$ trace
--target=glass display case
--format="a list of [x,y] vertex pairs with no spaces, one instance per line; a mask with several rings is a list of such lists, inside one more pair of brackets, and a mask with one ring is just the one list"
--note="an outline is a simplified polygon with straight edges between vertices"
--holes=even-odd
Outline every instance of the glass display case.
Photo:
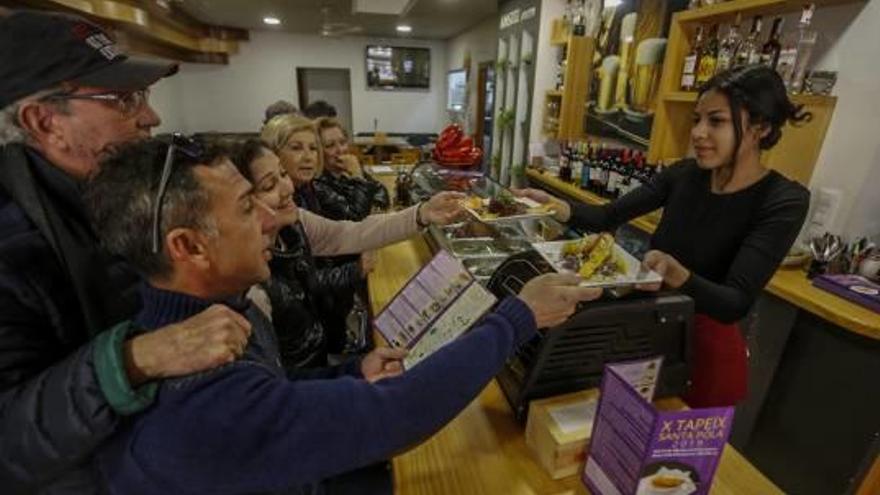
[[[485,223],[474,218],[443,227],[431,226],[428,230],[427,241],[434,250],[443,249],[458,257],[480,282],[486,282],[498,266],[509,256],[532,249],[531,243],[580,237],[578,232],[548,217],[529,218]],[[414,168],[409,179],[411,201],[417,201],[428,198],[439,191],[452,190],[475,194],[484,197],[494,196],[506,188],[491,178],[476,172],[453,170],[426,163]]]

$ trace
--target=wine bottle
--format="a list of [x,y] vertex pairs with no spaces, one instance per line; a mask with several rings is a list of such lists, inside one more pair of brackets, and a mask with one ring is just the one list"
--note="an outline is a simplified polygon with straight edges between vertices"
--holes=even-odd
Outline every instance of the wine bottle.
[[781,29],[783,22],[783,17],[777,17],[774,21],[772,26],[770,35],[768,39],[761,48],[760,63],[775,70],[777,65],[781,49],[781,44],[779,38],[781,34]]
[[699,58],[696,80],[697,87],[706,83],[715,73],[719,46],[718,39],[718,24],[713,24],[710,29],[708,37]]
[[732,67],[734,62],[734,58],[742,40],[740,32],[741,18],[741,14],[737,14],[736,19],[733,24],[729,27],[728,33],[720,43],[718,53],[715,72],[718,73],[726,70]]
[[696,87],[696,74],[703,41],[703,29],[701,25],[696,28],[696,35],[695,40],[690,51],[685,57],[684,61],[680,86],[681,90],[686,91],[693,91]]
[[739,66],[758,63],[760,60],[760,34],[762,22],[762,16],[759,15],[754,17],[749,35],[740,46],[736,53],[734,65]]
[[802,89],[803,82],[808,64],[809,64],[816,41],[818,32],[810,28],[810,25],[815,8],[815,4],[806,4],[803,9],[802,14],[797,32],[796,55],[796,59],[793,72],[787,84],[789,91],[793,93],[799,93]]

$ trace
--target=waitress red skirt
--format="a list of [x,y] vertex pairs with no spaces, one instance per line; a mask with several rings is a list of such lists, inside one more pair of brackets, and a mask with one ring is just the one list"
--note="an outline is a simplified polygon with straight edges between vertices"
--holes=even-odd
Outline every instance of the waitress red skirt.
[[746,398],[748,390],[748,357],[746,343],[738,324],[724,324],[705,315],[697,314],[694,319],[694,340],[692,350],[690,386],[684,398],[691,408],[704,407],[732,406]]

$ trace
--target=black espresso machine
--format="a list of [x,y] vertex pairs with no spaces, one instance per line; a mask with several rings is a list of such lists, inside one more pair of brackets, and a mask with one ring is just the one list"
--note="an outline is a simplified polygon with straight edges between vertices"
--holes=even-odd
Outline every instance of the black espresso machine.
[[[692,340],[693,302],[688,296],[672,293],[647,293],[634,291],[622,296],[607,290],[608,295],[597,301],[582,304],[576,313],[564,323],[543,331],[519,348],[496,377],[517,418],[525,422],[530,400],[582,390],[599,386],[605,364],[663,355],[664,359],[656,391],[656,398],[680,395],[685,391],[688,379],[688,364]],[[486,285],[499,298],[517,294],[522,286],[533,277],[554,270],[536,251],[526,251],[507,258],[496,270]]]

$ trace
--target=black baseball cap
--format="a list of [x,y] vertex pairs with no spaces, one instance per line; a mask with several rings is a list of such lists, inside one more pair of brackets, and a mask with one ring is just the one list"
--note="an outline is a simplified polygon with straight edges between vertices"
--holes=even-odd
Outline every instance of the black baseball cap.
[[110,35],[92,22],[78,16],[23,10],[15,10],[6,15],[0,14],[0,109],[22,98],[65,82],[122,91],[143,89],[161,79],[177,72],[178,64],[171,62],[131,57],[122,53]]

